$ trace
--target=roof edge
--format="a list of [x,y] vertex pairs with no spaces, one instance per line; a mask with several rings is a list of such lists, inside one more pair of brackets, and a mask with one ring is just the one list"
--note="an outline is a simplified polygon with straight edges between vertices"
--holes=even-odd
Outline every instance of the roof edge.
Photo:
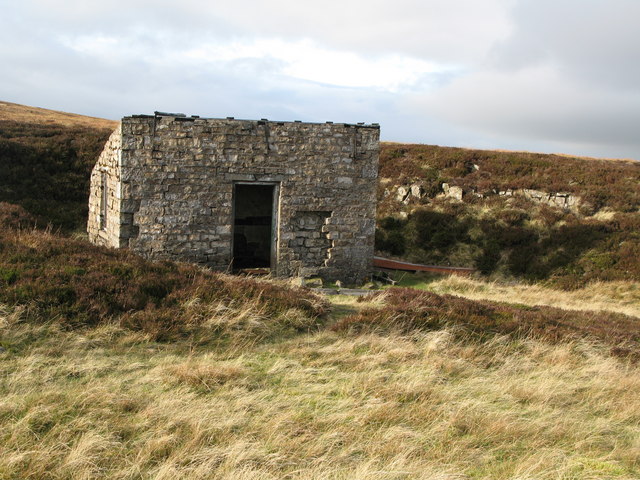
[[260,124],[267,124],[267,123],[279,125],[289,124],[312,125],[330,125],[350,127],[361,128],[369,128],[380,129],[380,125],[376,123],[367,124],[363,122],[356,123],[332,122],[334,121],[320,122],[304,122],[299,120],[287,121],[271,120],[264,118],[258,120],[254,119],[237,119],[233,117],[220,118],[214,117],[202,117],[195,115],[188,116],[182,113],[172,113],[155,111],[153,115],[145,114],[136,114],[123,117],[122,120],[133,118],[172,118],[177,121],[190,121],[201,120],[205,121],[209,120],[235,122],[250,122]]

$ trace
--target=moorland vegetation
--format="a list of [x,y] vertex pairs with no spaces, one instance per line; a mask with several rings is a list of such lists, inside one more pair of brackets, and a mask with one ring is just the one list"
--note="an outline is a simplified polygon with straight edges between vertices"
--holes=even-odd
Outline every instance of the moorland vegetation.
[[450,479],[466,478],[511,479],[636,478],[640,473],[639,371],[640,325],[638,318],[617,313],[589,312],[471,300],[409,289],[380,292],[359,301],[336,296],[333,305],[309,290],[271,281],[234,277],[172,262],[149,262],[125,252],[98,247],[58,233],[21,227],[32,220],[18,207],[7,207],[0,235],[0,478],[73,478],[222,478],[255,479],[273,478]]
[[39,226],[50,225],[68,232],[85,229],[88,209],[89,176],[97,158],[117,122],[0,102],[0,201],[20,205],[32,215]]
[[[456,208],[461,222],[489,220],[531,229],[545,213],[555,218],[546,235],[568,224],[631,221],[630,228],[616,224],[572,256],[572,260],[537,276],[510,270],[511,255],[527,242],[499,243],[499,258],[486,274],[545,279],[573,288],[571,292],[525,283],[490,283],[483,279],[405,277],[400,281],[423,289],[389,289],[358,300],[341,296],[328,300],[309,290],[283,282],[231,276],[176,262],[150,262],[125,251],[93,246],[72,231],[85,222],[79,200],[86,176],[85,153],[99,151],[97,135],[84,150],[47,149],[45,137],[58,146],[61,136],[41,137],[43,157],[33,151],[29,161],[61,194],[61,204],[79,207],[48,218],[46,196],[36,202],[35,184],[2,184],[0,203],[0,478],[225,479],[536,479],[632,479],[640,477],[640,292],[635,274],[608,277],[595,271],[585,287],[568,273],[609,240],[614,253],[627,244],[634,245],[635,212],[609,200],[595,210],[568,212],[493,198],[461,203],[431,195],[398,206],[381,190],[380,222],[399,222],[396,228],[382,228],[381,242],[396,233],[407,233],[402,255],[447,260],[483,258],[458,239],[477,227],[461,228],[455,249],[446,250],[437,235],[452,225],[437,215]],[[441,245],[432,258],[412,230]],[[386,175],[390,149],[401,147],[384,145],[382,173]],[[417,175],[403,177],[399,167],[398,185],[421,181]],[[435,185],[458,178],[439,173]],[[76,191],[63,182],[77,174]],[[22,168],[19,156],[9,157],[14,168]],[[18,144],[15,134],[6,142],[4,147]],[[502,232],[486,230],[487,241]],[[44,166],[49,161],[59,162],[50,172]],[[624,183],[632,170],[615,180]],[[408,153],[392,154],[406,160]]]
[[[376,245],[381,254],[395,256],[422,263],[473,267],[489,277],[534,281],[568,289],[582,287],[594,281],[639,280],[640,273],[640,162],[575,158],[556,155],[487,151],[420,145],[387,144],[382,144],[378,204],[378,222]],[[571,209],[536,202],[519,195],[499,195],[499,192],[514,192],[523,188],[549,193],[568,193],[579,200]],[[464,195],[462,201],[445,197],[442,187],[444,183],[462,188]],[[408,195],[406,201],[399,201],[396,194],[398,187],[413,186],[420,189],[421,197]]]

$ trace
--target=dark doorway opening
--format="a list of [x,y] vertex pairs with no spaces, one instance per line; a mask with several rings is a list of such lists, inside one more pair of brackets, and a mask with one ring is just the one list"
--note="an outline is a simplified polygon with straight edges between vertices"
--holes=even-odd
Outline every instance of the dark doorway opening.
[[276,185],[254,184],[236,184],[234,191],[234,224],[233,247],[233,270],[260,268],[273,268],[274,248],[274,213]]

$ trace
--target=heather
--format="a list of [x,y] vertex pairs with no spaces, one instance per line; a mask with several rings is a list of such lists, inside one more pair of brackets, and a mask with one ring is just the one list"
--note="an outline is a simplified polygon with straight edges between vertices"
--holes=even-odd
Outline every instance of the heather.
[[86,222],[90,172],[111,131],[102,124],[95,127],[84,125],[62,125],[58,123],[34,123],[0,118],[0,168],[3,172],[0,176],[0,201],[20,205],[37,218],[40,225],[51,224],[66,231],[84,229]]
[[380,163],[380,177],[392,179],[394,183],[400,184],[418,179],[424,180],[427,192],[437,193],[441,191],[441,183],[446,182],[483,193],[523,188],[553,192],[568,192],[577,195],[595,211],[607,207],[619,212],[635,212],[640,205],[640,163],[634,161],[598,159],[538,153],[480,150],[426,145],[386,143],[381,146]]
[[[473,267],[489,278],[522,279],[568,289],[580,288],[592,282],[605,281],[636,281],[640,276],[640,165],[636,162],[571,158],[562,156],[511,152],[493,152],[418,145],[383,144],[381,154],[376,247],[381,255],[394,256],[420,263]],[[551,193],[562,192],[573,195],[578,203],[569,209],[535,202],[516,194],[499,195],[498,192],[513,192],[524,188]],[[411,195],[402,203],[394,193],[403,185],[420,187],[422,194],[420,198]],[[445,183],[463,188],[463,201],[446,198],[441,186]]]
[[372,294],[373,298],[381,297],[381,304],[361,310],[355,314],[347,316],[334,325],[333,329],[339,331],[373,331],[409,333],[416,331],[429,331],[449,328],[456,329],[462,335],[470,335],[485,339],[497,335],[507,335],[517,338],[535,338],[554,343],[581,339],[598,342],[609,347],[613,354],[640,358],[640,322],[638,318],[618,313],[599,311],[573,311],[547,306],[535,306],[498,302],[471,300],[448,294],[440,295],[432,292],[403,288],[398,288]]
[[165,340],[198,332],[204,335],[225,337],[233,334],[235,326],[216,325],[216,316],[237,316],[238,326],[244,317],[247,328],[258,336],[269,336],[289,330],[313,328],[326,311],[326,305],[320,298],[309,291],[279,283],[217,273],[192,265],[169,262],[150,262],[129,252],[103,248],[47,231],[3,229],[0,234],[0,303],[24,307],[26,318],[37,323],[54,321],[65,328],[91,327],[114,322],[131,330],[144,332],[153,338]]

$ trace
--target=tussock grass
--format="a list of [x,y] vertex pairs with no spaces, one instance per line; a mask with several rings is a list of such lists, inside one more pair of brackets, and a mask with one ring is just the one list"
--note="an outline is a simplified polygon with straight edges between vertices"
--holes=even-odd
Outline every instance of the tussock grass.
[[640,322],[638,318],[610,312],[573,311],[545,306],[530,306],[500,302],[476,301],[450,295],[440,295],[430,292],[404,288],[395,288],[370,296],[384,295],[384,305],[364,308],[359,312],[342,319],[331,327],[338,331],[373,331],[410,333],[414,331],[438,330],[448,327],[459,330],[461,335],[483,338],[493,334],[510,335],[519,338],[537,338],[552,342],[558,342],[584,338],[608,346],[613,354],[640,359]]
[[537,340],[494,336],[484,341],[462,338],[452,329],[401,334],[315,332],[266,343],[211,348],[191,345],[186,339],[168,343],[154,343],[141,332],[132,332],[112,324],[81,331],[62,330],[58,323],[29,323],[20,309],[2,307],[0,329],[5,352],[0,363],[0,478],[99,478],[364,479],[518,479],[637,478],[640,473],[640,367],[610,356],[606,349],[582,340],[552,344]]
[[443,278],[424,280],[417,284],[417,288],[424,289],[440,294],[450,294],[462,296],[466,298],[479,300],[505,301],[529,305],[545,305],[570,310],[605,311],[622,313],[631,316],[640,317],[640,285],[636,282],[596,282],[589,284],[583,288],[570,291],[562,291],[534,284],[490,282],[455,276],[451,276]]

